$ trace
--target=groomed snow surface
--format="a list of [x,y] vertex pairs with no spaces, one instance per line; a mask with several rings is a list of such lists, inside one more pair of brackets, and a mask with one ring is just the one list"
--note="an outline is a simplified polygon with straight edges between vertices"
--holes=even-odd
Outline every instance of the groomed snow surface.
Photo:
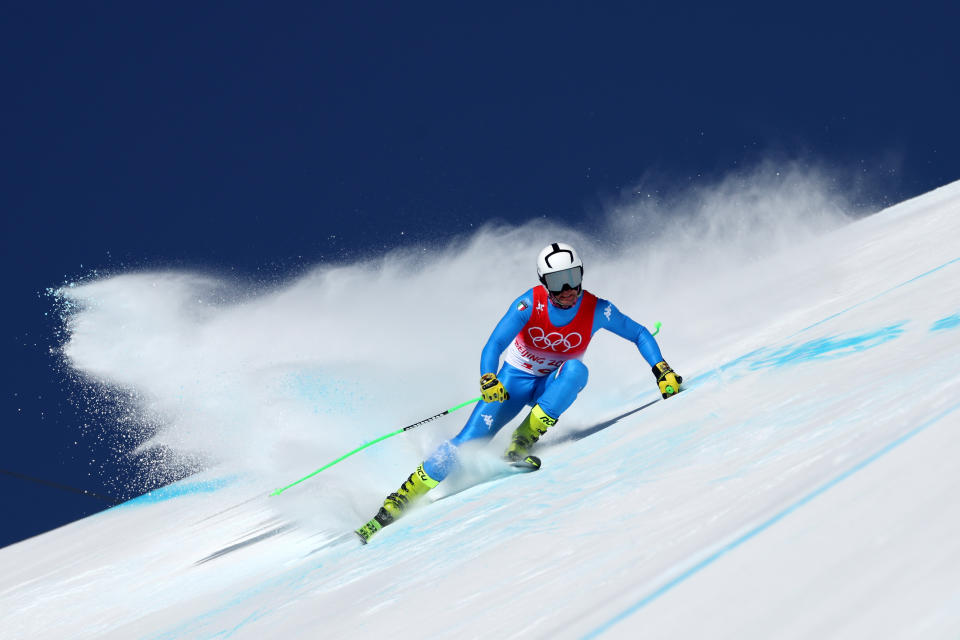
[[[498,477],[496,457],[513,427],[468,455],[465,471],[438,487],[434,500],[382,532],[363,548],[356,540],[323,545],[365,522],[433,446],[458,430],[468,409],[373,447],[275,498],[267,494],[361,443],[471,397],[479,348],[511,298],[528,286],[533,249],[503,268],[518,277],[493,294],[456,285],[476,266],[451,254],[313,273],[279,289],[217,303],[197,292],[217,289],[203,275],[139,273],[89,282],[70,294],[79,303],[64,354],[87,377],[139,390],[139,410],[161,425],[155,444],[198,452],[221,461],[201,473],[128,503],[0,551],[0,638],[515,638],[958,638],[960,627],[960,181],[868,217],[782,243],[761,258],[707,264],[708,256],[675,252],[676,280],[667,284],[654,263],[632,263],[628,246],[604,262],[585,239],[586,286],[645,324],[664,321],[659,340],[665,356],[685,379],[683,394],[660,402],[648,368],[630,344],[601,333],[587,358],[592,383],[537,449],[545,464],[540,472]],[[391,317],[375,310],[407,273],[409,304]],[[467,248],[503,257],[479,238]],[[397,390],[396,376],[410,375],[419,383]]]

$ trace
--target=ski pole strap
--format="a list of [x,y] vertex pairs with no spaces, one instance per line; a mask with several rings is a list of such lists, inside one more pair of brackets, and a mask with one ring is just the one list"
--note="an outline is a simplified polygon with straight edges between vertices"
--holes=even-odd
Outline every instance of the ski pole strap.
[[313,472],[293,482],[288,485],[278,489],[269,494],[271,496],[279,495],[288,489],[318,474],[328,468],[374,444],[417,427],[438,418],[453,412],[465,406],[478,402],[482,398],[478,397],[471,400],[464,402],[442,412],[392,432],[379,437],[339,457]]
[[661,328],[661,322],[657,321],[654,325],[655,331],[650,335],[652,336],[656,336],[659,332]]

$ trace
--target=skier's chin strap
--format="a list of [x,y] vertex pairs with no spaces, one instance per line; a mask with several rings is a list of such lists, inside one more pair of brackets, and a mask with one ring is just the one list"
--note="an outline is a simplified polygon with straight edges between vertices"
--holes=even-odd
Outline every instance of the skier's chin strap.
[[553,292],[548,291],[550,301],[559,309],[568,309],[574,307],[582,294],[582,285],[576,288],[577,296],[574,300],[574,302],[569,305],[562,305],[559,301],[556,296]]

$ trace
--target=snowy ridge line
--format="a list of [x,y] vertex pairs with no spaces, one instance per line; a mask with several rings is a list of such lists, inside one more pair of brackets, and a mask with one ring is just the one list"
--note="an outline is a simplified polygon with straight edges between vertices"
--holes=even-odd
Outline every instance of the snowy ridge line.
[[869,298],[831,315],[788,336],[785,339],[793,338],[803,332],[827,322],[846,313],[863,305],[878,299],[900,288],[945,268],[955,263],[960,262],[960,256],[896,285],[888,289]]
[[583,640],[596,638],[663,595],[709,566],[731,551],[741,546],[800,508],[916,436],[960,408],[959,401],[900,437],[895,439],[877,451],[816,489],[797,500],[771,517],[732,540],[665,583],[620,613],[583,636]]

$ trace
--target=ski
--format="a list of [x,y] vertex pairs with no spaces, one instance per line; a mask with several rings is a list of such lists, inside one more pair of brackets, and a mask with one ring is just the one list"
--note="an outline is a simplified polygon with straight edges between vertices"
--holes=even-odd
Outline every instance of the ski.
[[393,517],[387,512],[385,508],[381,507],[376,516],[369,521],[364,525],[353,532],[360,538],[362,544],[366,544],[372,536],[385,526],[393,522]]
[[510,466],[521,472],[527,472],[539,470],[541,466],[541,461],[537,456],[529,455],[522,459],[510,462]]
[[359,537],[362,544],[366,545],[370,538],[382,528],[382,525],[374,518],[369,521],[364,525],[353,532]]
[[[378,532],[385,526],[392,522],[393,518],[389,516],[383,508],[378,514],[364,525],[357,529],[353,532],[360,540],[365,545]],[[507,461],[507,475],[514,473],[526,473],[539,470],[542,464],[540,458],[532,455],[528,455],[521,459],[511,461]]]

